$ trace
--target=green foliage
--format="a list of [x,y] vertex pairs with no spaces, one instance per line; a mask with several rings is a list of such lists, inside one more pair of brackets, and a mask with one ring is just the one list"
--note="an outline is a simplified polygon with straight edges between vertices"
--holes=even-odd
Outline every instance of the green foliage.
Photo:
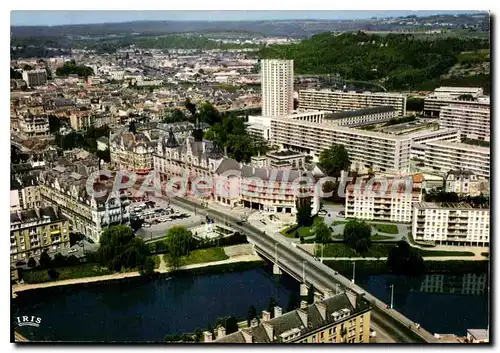
[[310,197],[296,197],[296,210],[297,208],[296,218],[297,224],[302,227],[308,227],[313,223],[313,219],[311,215],[312,207],[311,205],[312,201]]
[[151,256],[148,256],[143,263],[139,265],[139,270],[140,274],[146,276],[150,275],[154,273],[155,266],[155,262]]
[[50,265],[52,260],[51,259],[46,250],[44,250],[41,254],[39,262],[41,268],[48,268]]
[[103,136],[108,138],[109,134],[109,127],[105,126],[98,128],[91,126],[84,133],[76,132],[71,132],[66,135],[55,134],[55,139],[54,143],[58,146],[64,150],[70,150],[76,148],[82,148],[92,153],[97,153],[97,143],[96,139]]
[[97,258],[101,264],[107,266],[110,270],[119,271],[123,268],[136,268],[144,265],[149,253],[149,249],[142,239],[134,237],[133,231],[130,227],[122,225],[117,225],[105,229],[101,237],[99,250],[97,252]]
[[329,149],[324,150],[320,153],[318,166],[328,175],[338,177],[340,176],[341,171],[345,170],[345,171],[349,170],[351,163],[350,159],[347,151],[343,145],[337,145],[333,144]]
[[[68,266],[57,269],[57,279],[61,280],[79,278],[107,275],[110,274],[110,271],[100,266],[94,264],[88,263],[86,264],[80,264],[76,266]],[[51,280],[48,275],[48,270],[30,270],[23,272],[23,280],[27,283],[42,283]]]
[[402,241],[398,243],[398,245],[392,248],[389,252],[387,260],[387,266],[393,274],[411,275],[413,276],[422,274],[426,270],[422,256],[413,248],[411,248],[407,242]]
[[472,139],[465,139],[461,142],[468,144],[483,147],[490,147],[490,142],[488,141]]
[[56,75],[59,76],[67,76],[71,74],[75,74],[79,76],[80,77],[85,77],[91,76],[94,74],[92,68],[82,65],[76,65],[75,61],[69,61],[71,62],[66,62],[63,66],[56,69]]
[[179,109],[175,109],[169,113],[163,118],[162,122],[165,123],[172,123],[179,122],[188,121],[188,120],[184,113]]
[[325,223],[323,219],[321,219],[321,221],[315,223],[313,227],[313,232],[315,235],[315,239],[317,243],[325,244],[331,241],[331,232],[329,228]]
[[187,265],[201,263],[205,263],[225,260],[229,258],[221,247],[213,247],[215,248],[201,249],[191,251],[188,255],[183,257],[181,261],[181,265]]
[[191,231],[187,230],[185,227],[179,226],[175,226],[170,229],[167,234],[166,242],[168,251],[169,259],[169,264],[175,269],[181,266],[181,258],[188,255],[190,251],[194,247],[194,243]]
[[29,258],[27,263],[28,267],[32,268],[37,266],[37,264],[36,260],[32,257]]
[[394,118],[389,120],[384,126],[389,126],[403,123],[410,122],[416,120],[416,117],[414,116],[406,116],[408,117],[398,118]]
[[215,320],[213,327],[217,328],[218,326],[222,326],[224,327],[226,331],[226,335],[229,334],[233,333],[238,331],[238,323],[237,319],[233,316],[232,315],[230,316],[222,317]]
[[406,89],[409,85],[412,89],[422,82],[437,78],[446,73],[457,62],[457,58],[461,52],[480,49],[489,47],[489,41],[480,39],[444,37],[431,41],[418,40],[415,36],[406,34],[391,34],[384,36],[367,34],[362,32],[356,33],[344,33],[340,35],[332,33],[321,33],[299,43],[290,45],[276,45],[268,46],[261,50],[260,54],[262,58],[294,59],[294,69],[297,74],[339,74],[346,79],[369,81],[374,80],[385,80],[384,85],[389,89]]
[[424,194],[424,200],[427,202],[436,202],[438,203],[443,202],[453,202],[451,203],[459,202],[460,199],[457,193],[451,192],[440,191],[436,192],[432,191],[434,192]]
[[346,244],[357,252],[360,253],[366,252],[370,247],[371,243],[370,239],[371,235],[371,226],[363,221],[351,220],[345,224],[343,234],[344,240]]
[[22,79],[22,73],[19,73],[21,72],[14,70],[11,66],[10,71],[10,79]]

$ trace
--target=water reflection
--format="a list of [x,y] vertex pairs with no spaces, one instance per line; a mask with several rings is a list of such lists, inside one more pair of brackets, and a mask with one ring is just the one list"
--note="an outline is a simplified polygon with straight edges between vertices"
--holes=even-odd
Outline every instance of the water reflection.
[[446,293],[466,295],[481,295],[485,294],[487,286],[487,273],[479,274],[470,274],[458,275],[430,274],[425,276],[422,281],[419,289],[421,292],[434,293]]

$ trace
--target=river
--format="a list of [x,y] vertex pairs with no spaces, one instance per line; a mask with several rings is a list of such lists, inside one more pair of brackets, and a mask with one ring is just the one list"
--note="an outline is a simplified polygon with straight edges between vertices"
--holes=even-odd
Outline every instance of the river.
[[[259,313],[267,308],[270,297],[275,297],[279,305],[286,308],[290,291],[298,293],[300,285],[288,276],[274,277],[270,268],[266,267],[238,272],[198,275],[183,275],[172,278],[119,282],[102,285],[54,288],[30,293],[24,292],[20,293],[13,310],[13,317],[24,315],[41,317],[42,321],[39,328],[21,327],[19,331],[29,339],[59,341],[97,341],[134,342],[163,341],[166,334],[192,332],[197,328],[206,329],[218,317],[233,315],[244,320],[250,305],[254,305]],[[394,283],[394,307],[433,333],[455,333],[464,336],[466,328],[486,328],[488,315],[486,274],[457,276],[441,275],[430,275],[415,279],[385,275],[360,276],[356,282],[383,301],[390,302],[390,285]]]

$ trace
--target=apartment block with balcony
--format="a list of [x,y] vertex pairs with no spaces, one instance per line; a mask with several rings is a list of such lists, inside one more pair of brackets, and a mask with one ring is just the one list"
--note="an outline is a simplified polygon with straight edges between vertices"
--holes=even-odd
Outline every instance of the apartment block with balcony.
[[49,120],[47,115],[43,114],[39,114],[35,115],[28,111],[27,113],[20,114],[18,122],[19,131],[22,137],[29,139],[37,138],[42,139],[49,138],[50,136]]
[[[413,206],[422,200],[422,192],[421,188],[423,180],[423,176],[419,174],[400,178],[390,178],[382,177],[378,179],[371,185],[368,184],[368,179],[358,179],[355,184],[348,185],[346,189],[345,214],[345,218],[350,218],[408,223],[412,221]],[[384,184],[388,186],[385,190]]]
[[398,113],[393,106],[381,106],[375,107],[361,109],[350,111],[346,111],[330,114],[325,116],[325,121],[341,126],[355,127],[386,122],[397,117]]
[[11,179],[10,202],[10,211],[12,212],[20,210],[32,209],[41,206],[41,202],[40,189],[38,181],[35,175],[27,174],[25,175],[13,175]]
[[28,87],[32,87],[45,85],[47,82],[47,74],[45,69],[34,69],[36,70],[31,70],[23,71],[22,76]]
[[439,204],[424,202],[415,205],[414,208],[412,226],[412,233],[415,240],[431,242],[440,245],[469,246],[485,247],[489,246],[490,230],[490,210],[486,208],[474,208],[470,205],[466,203],[449,203]]
[[[270,318],[270,312],[262,311],[262,318],[260,324],[256,319],[252,320],[250,327],[240,329],[236,332],[226,335],[223,327],[219,326],[216,331],[215,343],[369,343],[370,331],[371,305],[363,297],[348,291],[317,301],[309,306],[304,300],[300,303],[300,308],[283,314],[280,307],[274,307],[274,318]],[[204,342],[212,342],[212,335],[208,332],[204,332]]]
[[466,105],[452,104],[441,107],[439,118],[439,124],[441,128],[458,128],[461,132],[462,138],[490,141],[490,105],[482,105],[474,106]]
[[398,171],[405,172],[409,171],[410,149],[411,139],[405,136],[393,135],[338,126],[328,123],[305,121],[299,119],[283,117],[272,117],[271,122],[271,143],[282,148],[304,153],[313,157],[313,160],[317,161],[321,152],[336,144],[345,146],[352,162],[351,169],[364,172],[370,168],[381,171]]
[[452,104],[472,108],[489,108],[490,104],[490,98],[483,96],[483,91],[481,88],[467,87],[440,87],[433,92],[427,95],[424,100],[424,114],[428,116],[434,116],[436,117],[440,115],[441,108]]
[[10,217],[10,259],[11,263],[23,260],[26,262],[31,257],[38,258],[45,249],[51,254],[70,247],[69,236],[69,222],[67,218],[58,211],[57,207],[44,207],[20,211],[11,212]]
[[314,90],[299,90],[299,108],[309,110],[321,110],[333,112],[338,112],[355,110],[375,107],[388,106],[392,106],[396,111],[398,116],[406,116],[406,95],[395,93],[380,93],[348,91]]
[[153,168],[153,154],[155,150],[155,142],[151,140],[148,132],[141,132],[133,133],[128,131],[128,128],[124,128],[110,135],[109,143],[111,164],[120,169],[126,170],[137,173],[139,175],[147,175]]
[[86,169],[78,163],[74,163],[68,166],[58,165],[53,168],[48,168],[40,174],[40,194],[44,204],[56,206],[71,222],[71,230],[83,234],[98,243],[104,227],[112,225],[126,223],[129,219],[128,206],[130,202],[126,197],[113,190],[113,180],[101,181],[94,181],[93,190],[102,194],[89,194],[87,188],[87,180],[91,175],[92,171]]
[[463,143],[455,143],[447,141],[432,141],[426,143],[425,156],[425,166],[429,168],[447,173],[451,171],[462,170],[466,170],[472,172],[480,178],[489,180],[490,176],[490,148],[471,145]]

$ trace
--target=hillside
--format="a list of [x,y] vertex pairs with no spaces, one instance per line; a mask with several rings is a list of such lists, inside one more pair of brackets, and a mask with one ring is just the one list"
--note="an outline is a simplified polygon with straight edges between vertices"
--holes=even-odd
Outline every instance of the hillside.
[[[463,52],[476,52],[481,49],[488,49],[490,44],[487,40],[472,38],[443,37],[430,41],[417,39],[412,35],[406,34],[370,35],[362,32],[337,34],[330,33],[322,33],[296,44],[276,46],[269,46],[261,50],[260,54],[261,58],[278,58],[294,60],[294,70],[296,74],[339,74],[347,80],[372,81],[384,85],[388,90],[409,89],[420,89],[423,84],[427,90],[432,85],[431,81],[436,84],[443,79],[451,77],[441,77],[448,74],[451,68],[464,58]],[[488,60],[485,56],[468,54],[476,60]]]

